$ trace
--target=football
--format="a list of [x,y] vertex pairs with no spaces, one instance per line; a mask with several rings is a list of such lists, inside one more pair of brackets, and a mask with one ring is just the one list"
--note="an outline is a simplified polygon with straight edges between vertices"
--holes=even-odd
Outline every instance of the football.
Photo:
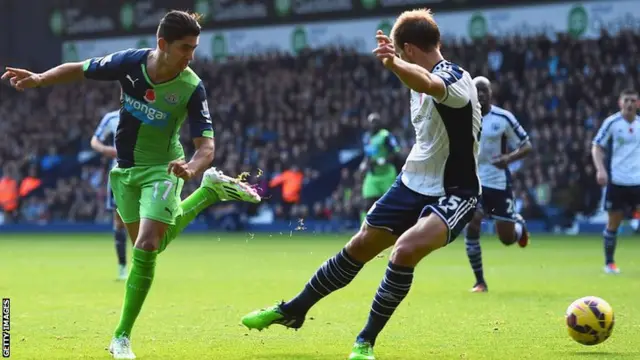
[[587,296],[574,301],[568,308],[566,312],[566,322],[569,335],[577,342],[584,345],[596,345],[602,343],[610,337],[615,323],[613,308],[604,300],[600,298],[592,296]]

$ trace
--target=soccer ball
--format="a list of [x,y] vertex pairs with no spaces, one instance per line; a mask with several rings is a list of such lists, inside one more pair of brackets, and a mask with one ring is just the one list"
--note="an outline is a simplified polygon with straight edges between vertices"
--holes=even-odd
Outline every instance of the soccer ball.
[[587,296],[574,301],[568,308],[566,312],[566,321],[569,335],[577,342],[584,345],[596,345],[602,343],[610,337],[615,323],[614,315],[612,307],[604,300],[600,298],[592,296]]

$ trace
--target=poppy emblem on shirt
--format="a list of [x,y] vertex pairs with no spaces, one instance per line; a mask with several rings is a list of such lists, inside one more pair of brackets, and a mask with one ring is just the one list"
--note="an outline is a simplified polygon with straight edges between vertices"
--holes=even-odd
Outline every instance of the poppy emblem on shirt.
[[154,90],[152,89],[147,89],[144,96],[144,100],[149,103],[154,103],[156,99],[156,95]]

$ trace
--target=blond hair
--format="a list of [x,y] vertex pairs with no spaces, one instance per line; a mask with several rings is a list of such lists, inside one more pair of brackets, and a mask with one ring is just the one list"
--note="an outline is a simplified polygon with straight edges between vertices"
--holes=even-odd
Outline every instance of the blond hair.
[[397,48],[403,50],[404,44],[410,43],[425,51],[430,51],[440,47],[440,33],[439,28],[434,18],[431,10],[426,8],[405,11],[399,15],[391,31],[391,38]]

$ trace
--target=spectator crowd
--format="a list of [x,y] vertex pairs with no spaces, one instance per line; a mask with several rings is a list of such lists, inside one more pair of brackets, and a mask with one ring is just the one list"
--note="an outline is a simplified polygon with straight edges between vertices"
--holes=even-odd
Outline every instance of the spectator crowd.
[[[258,207],[229,203],[215,207],[209,215],[236,213],[252,216],[268,208],[279,218],[358,219],[363,203],[360,193],[363,174],[357,170],[357,160],[328,166],[321,155],[340,149],[361,149],[367,114],[376,111],[400,142],[403,160],[413,144],[414,132],[409,118],[408,92],[392,73],[383,69],[373,56],[358,54],[347,49],[316,49],[304,51],[297,56],[275,53],[217,63],[200,60],[191,65],[207,86],[216,137],[216,166],[231,174],[250,173],[246,180],[257,185],[267,201]],[[530,136],[535,151],[514,169],[514,190],[525,219],[556,219],[569,224],[577,214],[590,215],[599,211],[601,195],[590,156],[591,141],[604,118],[617,110],[617,96],[625,88],[640,89],[640,63],[636,60],[640,45],[640,34],[623,31],[614,37],[602,31],[601,38],[593,40],[577,39],[561,34],[554,40],[543,37],[487,39],[476,41],[444,41],[443,52],[448,59],[461,65],[474,76],[484,75],[493,81],[494,103],[513,112]],[[5,84],[0,85],[0,204],[2,222],[109,222],[110,215],[104,209],[109,160],[100,158],[88,145],[102,115],[120,106],[118,84],[88,82],[18,93]],[[339,173],[337,185],[321,199],[305,197],[305,186],[314,187],[327,172]],[[189,155],[193,148],[183,128],[183,143]],[[199,181],[193,181],[184,188],[185,196],[198,186]]]

